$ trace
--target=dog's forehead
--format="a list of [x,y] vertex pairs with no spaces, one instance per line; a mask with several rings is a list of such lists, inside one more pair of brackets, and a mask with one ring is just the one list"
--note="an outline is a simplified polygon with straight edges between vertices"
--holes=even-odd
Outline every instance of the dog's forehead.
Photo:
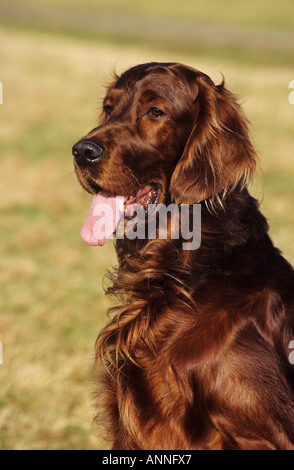
[[174,64],[166,63],[151,63],[147,64],[144,64],[137,66],[131,68],[124,72],[117,80],[115,86],[116,89],[121,88],[127,88],[132,87],[136,84],[141,82],[152,78],[155,82],[161,79],[161,80],[168,77],[172,78],[171,66]]
[[108,91],[108,96],[112,101],[116,101],[126,94],[129,96],[142,95],[150,94],[151,90],[154,96],[158,96],[172,100],[176,95],[183,94],[187,95],[187,90],[188,82],[187,77],[177,65],[173,63],[164,64],[158,63],[151,63],[131,68],[118,77],[116,81],[112,85]]

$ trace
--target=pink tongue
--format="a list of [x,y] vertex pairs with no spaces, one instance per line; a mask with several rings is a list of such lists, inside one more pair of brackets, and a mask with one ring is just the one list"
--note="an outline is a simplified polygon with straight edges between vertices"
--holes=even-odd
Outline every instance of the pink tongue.
[[[115,231],[123,211],[124,196],[114,196],[106,192],[101,192],[93,198],[90,209],[83,227],[81,231],[81,236],[86,243],[92,246],[103,246],[107,238]],[[122,206],[120,210],[120,205]]]

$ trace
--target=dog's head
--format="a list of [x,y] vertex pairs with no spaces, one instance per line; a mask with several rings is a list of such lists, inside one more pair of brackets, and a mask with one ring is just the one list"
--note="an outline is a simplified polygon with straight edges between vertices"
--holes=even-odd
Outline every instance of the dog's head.
[[[114,231],[121,212],[132,214],[131,206],[138,203],[148,211],[149,204],[168,203],[173,200],[178,204],[192,204],[207,200],[223,197],[239,185],[245,185],[253,174],[256,164],[256,155],[248,134],[247,121],[233,95],[221,84],[216,86],[208,76],[201,72],[177,63],[150,63],[134,67],[117,77],[108,89],[103,104],[100,124],[74,145],[73,150],[75,168],[79,181],[87,191],[98,196],[94,199],[87,221],[86,233],[93,228],[93,216],[98,204],[103,203],[112,207],[115,196],[121,196],[120,207],[109,226],[109,232]],[[90,240],[89,233],[85,236],[90,244],[101,244]]]

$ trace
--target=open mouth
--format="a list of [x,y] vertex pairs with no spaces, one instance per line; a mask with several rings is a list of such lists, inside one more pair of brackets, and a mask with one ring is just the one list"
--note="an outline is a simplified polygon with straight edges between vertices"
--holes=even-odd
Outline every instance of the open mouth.
[[135,215],[134,214],[135,206],[138,205],[144,208],[145,212],[148,212],[150,205],[157,205],[159,198],[159,184],[153,183],[145,186],[137,192],[135,196],[129,196],[125,198],[124,205],[124,212],[126,217],[131,218]]
[[160,192],[158,183],[152,183],[145,186],[134,195],[126,196],[116,196],[107,192],[100,190],[97,195],[93,198],[91,206],[81,232],[81,236],[86,243],[92,246],[103,246],[107,238],[115,232],[119,222],[122,218],[131,219],[135,216],[139,207],[144,209],[147,214],[151,206],[158,203]]

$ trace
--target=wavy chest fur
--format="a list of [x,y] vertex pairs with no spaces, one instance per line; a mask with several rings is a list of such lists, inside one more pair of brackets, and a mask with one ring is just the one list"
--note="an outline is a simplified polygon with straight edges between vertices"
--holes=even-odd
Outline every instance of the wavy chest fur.
[[[266,235],[266,222],[258,211],[254,217],[250,212],[250,221],[243,215],[243,223],[232,225],[231,237],[235,245],[230,244],[230,236],[224,239],[219,227],[218,238],[211,228],[216,226],[208,215],[203,227],[205,238],[199,251],[188,255],[178,250],[174,241],[156,240],[142,247],[133,246],[134,252],[141,256],[120,257],[121,251],[126,254],[126,246],[118,246],[118,256],[121,266],[112,277],[113,284],[108,293],[118,295],[122,305],[114,310],[116,314],[99,336],[96,348],[97,358],[103,361],[105,369],[102,378],[104,393],[104,407],[115,449],[220,449],[230,447],[219,430],[218,415],[220,410],[229,417],[231,409],[226,409],[228,401],[239,403],[241,398],[249,409],[257,408],[260,398],[251,384],[258,380],[262,349],[256,353],[252,336],[256,336],[256,342],[261,341],[256,334],[256,330],[266,330],[270,333],[274,316],[276,324],[281,326],[283,311],[280,307],[280,294],[273,292],[276,280],[275,265],[281,274],[281,257]],[[266,278],[262,277],[264,265],[272,263],[272,275]],[[251,363],[250,369],[243,368],[245,363]],[[227,231],[230,221],[223,221]],[[246,413],[242,419],[247,420]],[[273,366],[266,363],[265,367]]]

